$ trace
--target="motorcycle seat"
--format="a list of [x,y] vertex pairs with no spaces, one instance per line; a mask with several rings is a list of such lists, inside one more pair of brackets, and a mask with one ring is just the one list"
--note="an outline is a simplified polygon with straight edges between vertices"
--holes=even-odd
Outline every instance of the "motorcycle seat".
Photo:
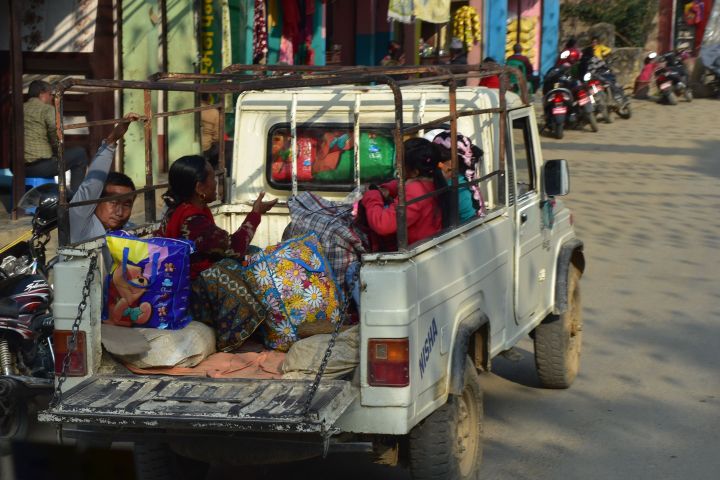
[[4,297],[0,299],[0,317],[11,318],[19,318],[19,307],[17,303],[12,298]]

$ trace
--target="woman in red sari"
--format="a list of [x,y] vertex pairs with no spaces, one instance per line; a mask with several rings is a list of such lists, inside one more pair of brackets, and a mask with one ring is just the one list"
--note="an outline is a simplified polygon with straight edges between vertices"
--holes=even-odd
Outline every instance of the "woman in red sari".
[[264,192],[257,197],[252,209],[238,230],[232,234],[218,227],[208,206],[217,198],[217,183],[214,170],[204,158],[198,155],[182,157],[174,162],[169,171],[169,189],[163,196],[168,208],[159,231],[161,236],[191,240],[195,245],[195,251],[191,256],[190,274],[192,282],[190,308],[194,320],[203,322],[215,328],[218,350],[227,350],[238,346],[251,335],[264,318],[265,311],[246,285],[242,275],[241,262],[260,222],[261,216],[272,208],[278,200],[263,202]]

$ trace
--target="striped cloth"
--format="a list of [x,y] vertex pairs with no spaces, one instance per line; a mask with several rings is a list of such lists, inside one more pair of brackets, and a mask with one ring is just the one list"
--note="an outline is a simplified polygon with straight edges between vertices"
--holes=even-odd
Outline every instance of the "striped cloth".
[[352,212],[352,205],[347,205],[335,203],[322,198],[310,192],[302,192],[288,200],[288,205],[291,217],[291,222],[286,228],[283,234],[283,240],[298,237],[313,232],[317,235],[340,288],[346,290],[345,279],[347,270],[351,263],[359,260],[361,255],[366,252],[367,238],[360,230],[355,227]]

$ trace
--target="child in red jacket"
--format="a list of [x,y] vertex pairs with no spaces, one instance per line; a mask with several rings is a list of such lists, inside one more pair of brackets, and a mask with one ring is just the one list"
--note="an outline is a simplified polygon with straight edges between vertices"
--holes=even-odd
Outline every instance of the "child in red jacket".
[[[442,160],[438,146],[423,138],[411,138],[404,143],[405,189],[406,202],[445,187],[447,184],[439,165]],[[368,225],[373,232],[384,239],[383,245],[396,245],[394,241],[397,231],[398,181],[394,180],[378,187],[372,188],[365,193],[361,202],[364,208]],[[406,207],[406,217],[408,244],[412,244],[436,234],[443,228],[443,215],[445,210],[447,191],[438,195],[425,198]],[[387,207],[386,202],[390,203]]]

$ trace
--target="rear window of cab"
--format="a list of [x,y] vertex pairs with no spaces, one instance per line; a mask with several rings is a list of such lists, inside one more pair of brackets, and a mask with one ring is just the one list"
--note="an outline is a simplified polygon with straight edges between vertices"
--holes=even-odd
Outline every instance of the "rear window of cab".
[[[300,126],[296,127],[297,139],[297,176],[298,188],[307,190],[321,187],[326,190],[335,191],[351,191],[355,185],[355,162],[354,158],[355,138],[352,125],[339,125],[335,124],[306,127]],[[376,127],[361,128],[358,143],[360,166],[360,183],[380,183],[392,179],[395,174],[395,146],[390,128]],[[266,178],[273,189],[290,190],[292,185],[292,138],[290,124],[281,124],[273,127],[268,134],[268,141],[266,161]]]

